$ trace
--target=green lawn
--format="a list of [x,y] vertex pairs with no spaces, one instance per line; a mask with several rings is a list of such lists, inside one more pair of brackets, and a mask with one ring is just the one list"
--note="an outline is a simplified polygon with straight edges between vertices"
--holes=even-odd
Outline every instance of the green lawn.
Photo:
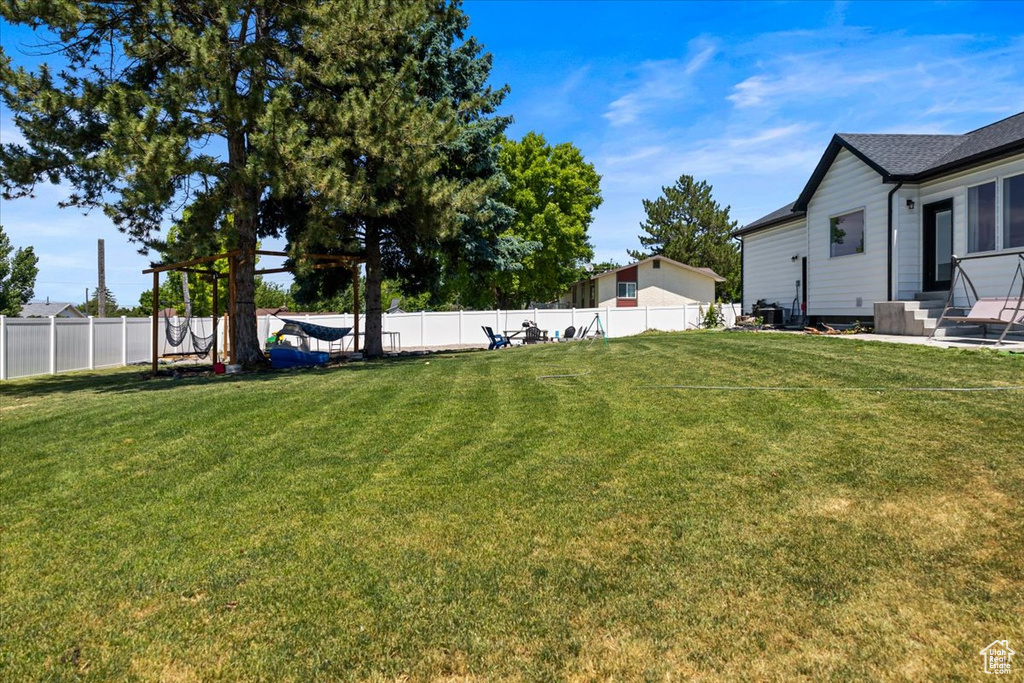
[[[651,679],[982,679],[980,649],[999,637],[1024,653],[1024,392],[911,392],[900,387],[1024,386],[1024,357],[812,337],[691,332],[619,340],[414,358],[328,369],[232,377],[143,380],[138,369],[10,382],[0,385],[0,533],[0,680],[316,680]],[[809,391],[675,390],[664,385],[805,386]]]

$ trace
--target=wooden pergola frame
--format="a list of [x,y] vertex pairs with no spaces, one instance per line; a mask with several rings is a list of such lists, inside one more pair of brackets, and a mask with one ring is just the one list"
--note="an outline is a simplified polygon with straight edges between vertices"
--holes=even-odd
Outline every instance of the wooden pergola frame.
[[[237,249],[219,254],[168,264],[154,265],[142,274],[153,274],[152,329],[152,372],[155,376],[158,368],[159,312],[159,275],[164,272],[180,272],[202,275],[211,281],[213,286],[213,344],[212,348],[213,358],[217,359],[218,283],[221,278],[228,278],[228,301],[229,363],[236,362],[237,335],[235,274],[238,260],[247,255],[254,259],[259,256],[289,257],[288,252],[276,251]],[[365,260],[360,256],[348,254],[331,255],[319,254],[305,254],[304,258],[314,261],[313,268],[318,269],[348,267],[353,274],[354,306],[354,336],[353,349],[358,352],[359,336],[359,265]],[[294,272],[294,268],[281,267],[255,270],[255,276],[285,272]],[[228,260],[228,273],[223,273],[211,268],[194,267],[215,263],[224,259]]]

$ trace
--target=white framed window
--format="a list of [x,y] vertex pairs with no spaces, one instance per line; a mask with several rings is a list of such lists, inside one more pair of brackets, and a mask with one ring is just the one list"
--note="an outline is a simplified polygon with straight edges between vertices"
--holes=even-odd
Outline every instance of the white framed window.
[[991,181],[986,183],[974,186],[968,188],[967,195],[968,219],[967,223],[968,237],[968,253],[991,251],[997,249],[996,238],[996,181]]
[[864,209],[835,216],[830,218],[830,257],[837,257],[863,253],[865,244],[864,226]]
[[1002,202],[1003,206],[1002,219],[1002,248],[1006,249],[1020,247],[1024,247],[1024,174],[1003,178],[1002,189],[1003,193]]
[[637,282],[618,282],[618,290],[617,294],[618,298],[629,299],[636,299],[636,292]]

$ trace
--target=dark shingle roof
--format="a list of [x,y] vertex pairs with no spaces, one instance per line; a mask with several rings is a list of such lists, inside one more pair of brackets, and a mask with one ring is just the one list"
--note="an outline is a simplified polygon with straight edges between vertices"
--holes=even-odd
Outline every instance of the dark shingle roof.
[[929,174],[944,170],[949,166],[958,166],[964,162],[995,151],[1011,149],[1020,146],[1024,139],[1024,112],[978,129],[963,136],[963,142],[934,163],[927,171]]
[[964,142],[964,135],[915,135],[893,134],[839,134],[838,138],[843,141],[848,148],[879,171],[892,175],[910,175],[918,173],[932,166],[938,160]]
[[797,212],[794,211],[794,202],[792,202],[752,222],[733,232],[732,236],[739,236],[751,232],[787,222],[805,216],[805,212],[801,211]]
[[1024,150],[1024,111],[1002,120],[962,135],[864,134],[835,134],[797,201],[752,222],[733,233],[740,235],[773,226],[804,215],[808,202],[841,150],[847,149],[880,174],[884,182],[907,181],[921,181]]

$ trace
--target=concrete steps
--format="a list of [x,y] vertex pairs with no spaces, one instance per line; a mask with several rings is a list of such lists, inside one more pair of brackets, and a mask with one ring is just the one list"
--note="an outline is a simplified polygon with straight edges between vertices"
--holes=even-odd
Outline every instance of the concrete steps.
[[[879,302],[875,303],[875,333],[914,336],[930,336],[936,329],[939,319],[942,315],[945,303],[945,295],[940,297],[928,293],[917,295],[914,301],[899,301]],[[983,329],[979,326],[946,324],[936,332],[936,336],[969,336],[981,333]],[[951,309],[950,314],[961,314],[966,313],[964,309]]]

